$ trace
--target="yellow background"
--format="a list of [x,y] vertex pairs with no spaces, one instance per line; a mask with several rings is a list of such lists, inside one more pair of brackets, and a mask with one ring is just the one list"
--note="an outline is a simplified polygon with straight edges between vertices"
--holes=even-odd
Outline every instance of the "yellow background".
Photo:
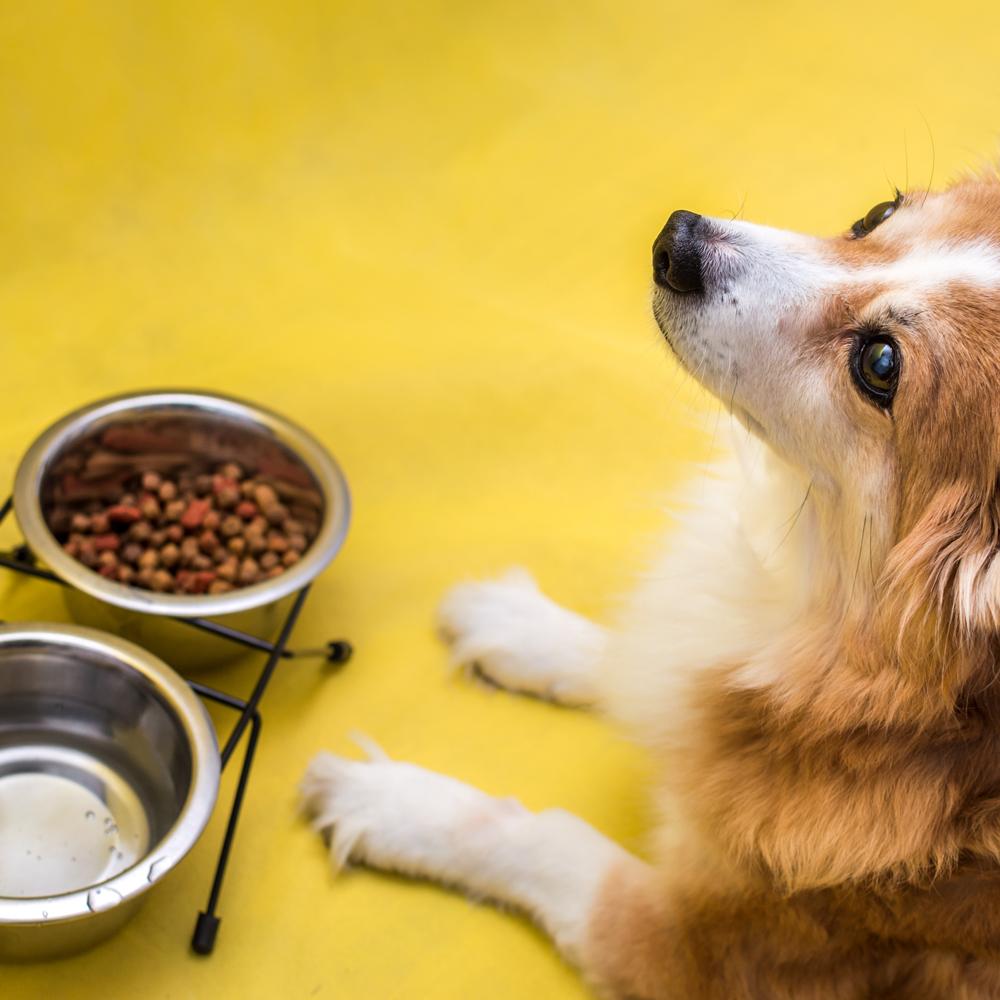
[[[118,939],[85,956],[49,965],[0,969],[4,998],[583,998],[583,989],[529,924],[429,887],[362,872],[334,881],[320,843],[295,816],[295,785],[310,755],[321,746],[351,752],[347,731],[363,729],[397,754],[539,806],[562,804],[637,849],[644,829],[642,757],[597,720],[449,680],[431,624],[437,596],[455,579],[526,563],[558,599],[600,615],[642,564],[643,547],[662,525],[661,497],[711,445],[691,417],[717,412],[684,383],[659,341],[648,313],[649,245],[671,208],[683,207],[827,233],[845,227],[891,189],[930,181],[933,136],[938,180],[993,153],[1000,108],[996,5],[910,3],[903,14],[878,4],[544,2],[305,3],[296,1],[5,3],[0,11],[0,482],[7,483],[32,436],[70,407],[112,392],[165,385],[216,388],[264,402],[313,429],[345,465],[357,513],[346,548],[317,586],[298,633],[301,644],[346,634],[359,652],[337,676],[310,662],[281,670],[266,700],[264,738],[220,910],[224,918],[215,956],[205,962],[186,951],[193,915],[205,902],[220,817],[169,886]],[[1,617],[62,616],[57,594],[0,577]],[[208,678],[239,691],[251,682],[249,663]]]

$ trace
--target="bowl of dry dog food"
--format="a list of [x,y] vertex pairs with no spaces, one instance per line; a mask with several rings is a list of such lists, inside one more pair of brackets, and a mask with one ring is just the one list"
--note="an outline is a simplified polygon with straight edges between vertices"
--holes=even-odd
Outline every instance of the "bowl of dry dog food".
[[267,635],[279,619],[281,600],[311,582],[329,563],[343,543],[351,513],[347,483],[337,463],[314,437],[281,416],[246,401],[198,392],[160,391],[116,397],[76,410],[46,430],[25,454],[15,478],[14,511],[31,552],[68,584],[65,600],[74,619],[129,638],[181,668],[215,664],[239,652],[233,644],[173,622],[171,618],[210,617],[245,632]]

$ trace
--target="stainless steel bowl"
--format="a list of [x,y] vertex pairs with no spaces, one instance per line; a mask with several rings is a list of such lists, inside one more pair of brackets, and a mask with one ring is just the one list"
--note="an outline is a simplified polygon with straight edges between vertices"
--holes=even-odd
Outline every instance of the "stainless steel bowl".
[[215,734],[204,707],[185,682],[164,663],[131,643],[82,627],[32,624],[0,626],[0,960],[31,960],[57,956],[90,947],[118,929],[142,901],[187,854],[204,829],[217,798],[220,766]]
[[[247,402],[218,395],[181,391],[157,391],[122,396],[98,402],[71,413],[44,432],[26,453],[16,474],[13,509],[31,551],[71,586],[66,595],[69,611],[76,620],[121,634],[162,655],[172,666],[189,669],[215,664],[240,652],[233,644],[166,620],[166,616],[219,618],[234,629],[268,635],[279,619],[275,603],[313,580],[329,563],[344,541],[350,517],[350,498],[346,481],[337,463],[310,434],[276,414]],[[156,461],[236,461],[252,470],[265,466],[282,469],[289,489],[306,487],[320,498],[318,533],[300,561],[279,577],[224,594],[196,596],[156,593],[107,580],[65,552],[46,520],[61,478],[71,473],[77,458],[112,432],[121,436],[123,430],[141,441],[141,434],[169,439],[170,455],[156,454]],[[133,454],[147,458],[139,448]]]

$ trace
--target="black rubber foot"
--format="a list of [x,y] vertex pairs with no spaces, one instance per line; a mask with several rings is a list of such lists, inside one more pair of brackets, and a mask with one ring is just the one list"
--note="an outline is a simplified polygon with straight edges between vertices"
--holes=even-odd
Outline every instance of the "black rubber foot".
[[199,955],[210,955],[213,951],[221,917],[200,912],[198,916],[191,944],[192,950]]
[[345,663],[351,658],[353,652],[353,647],[349,641],[342,640],[328,642],[327,662],[340,664]]
[[22,544],[13,549],[11,554],[17,561],[27,565],[34,566],[37,560],[33,552],[26,544]]

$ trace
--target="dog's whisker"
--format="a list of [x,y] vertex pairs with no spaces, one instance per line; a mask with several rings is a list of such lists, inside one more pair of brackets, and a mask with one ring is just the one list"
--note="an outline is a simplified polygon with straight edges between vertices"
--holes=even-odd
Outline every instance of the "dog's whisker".
[[869,522],[869,514],[866,512],[862,525],[861,534],[852,585],[848,601],[848,606],[852,605],[859,572],[864,544],[865,535]]
[[921,205],[923,207],[932,188],[934,179],[936,164],[936,145],[931,127],[926,117],[922,112],[918,112],[925,125],[930,142],[931,148],[931,164],[930,175]]
[[903,129],[904,153],[905,179],[905,185],[904,190],[909,191],[909,168],[908,145],[907,131],[905,125]]
[[733,424],[735,417],[734,409],[736,392],[739,384],[739,372],[737,371],[734,377],[733,387],[728,406],[729,416],[730,432],[732,432]]
[[872,522],[868,534],[868,555],[869,571],[871,580],[873,595],[877,589],[877,585],[873,563],[873,545],[874,525]]
[[775,548],[770,554],[769,559],[774,557],[791,535],[809,499],[813,487],[814,481],[810,480],[805,494],[801,502],[796,510],[785,523],[791,522],[784,535]]

